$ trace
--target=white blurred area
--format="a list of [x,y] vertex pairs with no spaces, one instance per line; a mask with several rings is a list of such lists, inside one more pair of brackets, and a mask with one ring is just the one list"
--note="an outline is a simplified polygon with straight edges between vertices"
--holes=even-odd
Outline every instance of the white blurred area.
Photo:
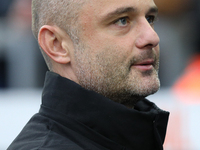
[[178,93],[177,93],[170,89],[161,89],[159,92],[153,95],[148,97],[148,99],[155,103],[162,109],[169,111],[170,113],[167,131],[164,147],[164,150],[200,150],[200,97],[192,96],[191,95],[190,91],[186,91]]
[[11,143],[19,133],[31,117],[33,115],[38,112],[40,106],[41,100],[41,90],[33,89],[26,89],[20,90],[11,89],[7,90],[1,90],[0,93],[0,123],[1,121],[0,130],[0,150],[6,150],[6,149]]
[[[177,97],[171,90],[167,89],[162,89],[157,93],[147,98],[157,104],[160,108],[165,110],[170,111],[170,115],[165,143],[165,150],[200,150],[200,102],[198,103],[195,101],[183,101],[177,98]],[[26,89],[16,90],[12,89],[10,90],[4,90],[0,91],[0,123],[1,121],[0,130],[0,150],[5,150],[9,145],[15,138],[19,133],[31,117],[33,115],[38,112],[41,102],[41,97],[42,89]]]

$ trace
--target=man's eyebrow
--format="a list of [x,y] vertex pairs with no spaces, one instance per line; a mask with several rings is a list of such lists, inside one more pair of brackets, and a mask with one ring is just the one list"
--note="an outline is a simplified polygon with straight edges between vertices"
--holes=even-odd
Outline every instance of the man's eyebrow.
[[[112,18],[116,16],[118,16],[122,14],[127,13],[135,12],[137,10],[133,7],[121,7],[123,8],[118,8],[115,10],[107,14],[102,17],[102,20],[106,20],[110,18]],[[156,6],[154,6],[150,8],[147,12],[147,14],[152,13],[158,13],[158,7]]]
[[133,12],[135,11],[135,8],[131,7],[122,7],[124,8],[119,8],[112,12],[106,15],[109,17],[110,16],[119,15],[124,13]]
[[118,8],[115,10],[107,14],[103,17],[101,18],[104,20],[108,20],[106,19],[112,18],[116,16],[118,16],[125,13],[134,12],[135,10],[135,8],[131,7],[121,7],[123,8]]
[[158,7],[156,6],[154,6],[150,8],[147,13],[158,13]]

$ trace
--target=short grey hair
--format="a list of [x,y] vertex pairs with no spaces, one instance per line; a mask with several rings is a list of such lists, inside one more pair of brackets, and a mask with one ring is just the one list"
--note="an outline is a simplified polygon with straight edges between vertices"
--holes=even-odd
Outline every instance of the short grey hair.
[[[32,27],[33,35],[34,35],[36,39],[38,39],[38,35],[40,28],[44,25],[55,25],[66,31],[67,34],[69,35],[73,42],[78,43],[77,32],[75,28],[79,25],[77,25],[78,15],[80,8],[83,4],[85,0],[32,0]],[[49,69],[51,70],[52,69],[52,65],[49,56],[40,48],[43,56]]]

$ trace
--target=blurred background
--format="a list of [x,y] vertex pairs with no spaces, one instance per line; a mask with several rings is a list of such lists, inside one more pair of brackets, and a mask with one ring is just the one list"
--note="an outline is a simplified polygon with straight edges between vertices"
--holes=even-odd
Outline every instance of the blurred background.
[[[161,50],[160,63],[160,70],[161,90],[156,94],[148,98],[154,102],[163,109],[171,111],[165,144],[165,150],[200,150],[200,60],[200,32],[199,28],[200,24],[200,0],[154,0],[159,8],[159,16],[158,20],[155,24],[155,29],[159,35],[161,40],[160,45]],[[39,108],[43,83],[47,69],[39,49],[37,42],[32,35],[31,26],[31,0],[0,0],[0,123],[0,150],[5,150],[12,141],[17,135],[32,115],[37,112]]]

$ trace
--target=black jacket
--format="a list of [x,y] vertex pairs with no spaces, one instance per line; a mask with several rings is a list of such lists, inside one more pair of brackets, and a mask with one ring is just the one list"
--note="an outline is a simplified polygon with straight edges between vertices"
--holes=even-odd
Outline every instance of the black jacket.
[[164,141],[169,113],[161,110],[154,104],[145,99],[137,103],[134,109],[130,109],[120,104],[114,102],[95,92],[86,90],[77,84],[52,72],[47,72],[42,98],[42,104],[38,114],[33,116],[18,136],[9,147],[8,150],[162,150]]

